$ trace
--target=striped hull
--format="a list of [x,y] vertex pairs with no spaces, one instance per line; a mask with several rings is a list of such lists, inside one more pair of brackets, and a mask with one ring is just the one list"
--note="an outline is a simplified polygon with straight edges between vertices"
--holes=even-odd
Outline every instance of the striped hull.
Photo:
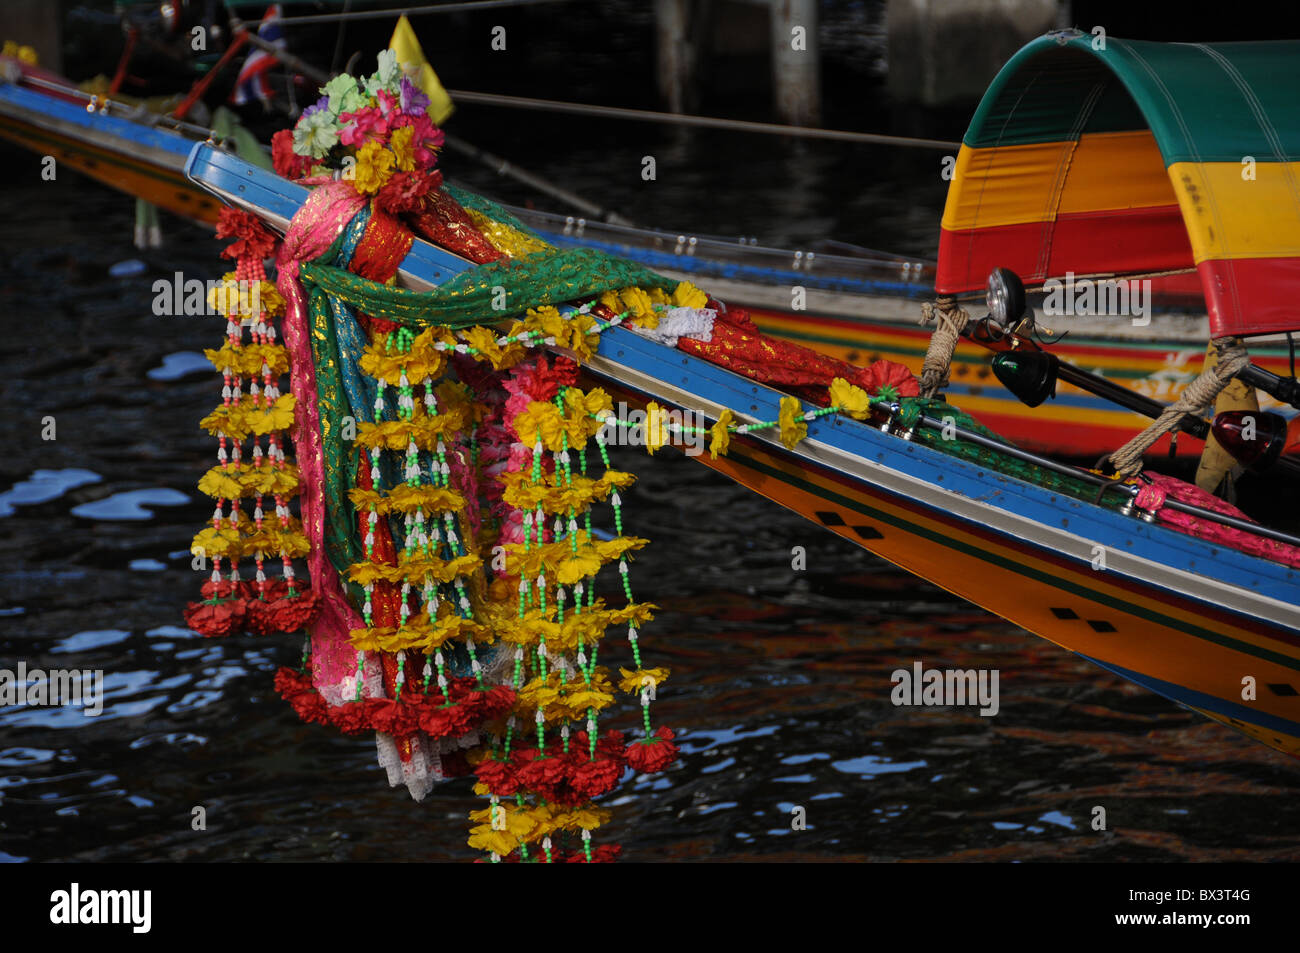
[[[1300,753],[1300,574],[1081,502],[1059,497],[1013,479],[980,471],[962,462],[851,421],[840,419],[811,427],[809,437],[792,451],[760,437],[737,437],[725,458],[696,458],[726,476],[885,559],[1072,652],[1283,752]],[[602,353],[586,370],[594,381],[634,405],[649,400],[714,417],[724,403],[750,420],[770,419],[767,389],[723,380],[691,363],[685,376],[679,354],[670,362],[634,343]],[[1256,698],[1243,700],[1243,679],[1254,678]],[[1098,552],[1106,562],[1096,569]]]
[[0,110],[0,136],[39,155],[52,155],[59,164],[75,169],[106,185],[188,219],[215,224],[222,205],[186,180],[182,172],[185,155],[141,148],[133,142],[110,135],[96,135],[58,121],[40,118],[28,119]]
[[[1300,572],[1008,477],[839,415],[812,419],[805,438],[791,450],[763,435],[737,436],[733,452],[709,465],[753,490],[839,534],[891,562],[1066,648],[1292,755],[1300,746]],[[748,424],[777,419],[782,393],[622,328],[602,332],[597,354],[583,364],[584,374],[635,404],[650,400],[694,414],[694,422],[716,421],[726,409]],[[188,172],[228,200],[256,208],[265,220],[286,221],[303,200],[302,190],[214,150],[199,148],[191,159]],[[418,291],[439,283],[466,264],[429,259],[447,253],[418,241],[403,263],[402,283]],[[1257,686],[1256,693],[1244,698],[1243,683]]]

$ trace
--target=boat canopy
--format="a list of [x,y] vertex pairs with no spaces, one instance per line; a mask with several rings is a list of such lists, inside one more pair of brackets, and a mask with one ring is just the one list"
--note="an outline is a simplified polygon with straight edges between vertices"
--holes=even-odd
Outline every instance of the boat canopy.
[[1026,45],[1001,70],[982,99],[960,147],[943,217],[936,285],[938,294],[958,294],[983,288],[990,270],[1010,267],[1032,288],[1052,278],[1136,275],[1197,269],[1204,293],[1213,337],[1300,329],[1300,41],[1205,44],[1172,44],[1121,40],[1069,31],[1049,34]]

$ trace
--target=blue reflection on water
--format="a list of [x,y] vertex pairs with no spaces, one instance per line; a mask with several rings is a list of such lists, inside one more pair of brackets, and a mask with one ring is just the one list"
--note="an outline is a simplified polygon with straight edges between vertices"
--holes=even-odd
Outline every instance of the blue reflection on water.
[[25,481],[21,481],[0,495],[0,518],[13,515],[15,506],[49,502],[80,486],[101,482],[102,477],[93,471],[79,468],[68,468],[55,470],[38,469]]
[[146,376],[152,380],[166,381],[177,380],[189,375],[204,372],[213,372],[213,366],[202,353],[191,351],[181,351],[165,355],[161,366],[147,371]]
[[190,502],[190,497],[172,488],[148,488],[117,493],[103,499],[80,505],[72,509],[72,515],[89,519],[110,521],[149,520],[155,515],[144,506],[178,506]]

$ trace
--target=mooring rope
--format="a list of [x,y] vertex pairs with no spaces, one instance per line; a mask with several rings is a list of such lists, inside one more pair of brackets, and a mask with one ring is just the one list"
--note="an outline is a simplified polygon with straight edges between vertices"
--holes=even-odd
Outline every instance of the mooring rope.
[[1203,371],[1157,419],[1108,458],[1118,474],[1127,478],[1135,476],[1141,471],[1143,454],[1163,436],[1177,429],[1183,417],[1189,414],[1200,414],[1206,408],[1213,405],[1217,397],[1230,381],[1248,365],[1250,358],[1244,343],[1238,338],[1221,338],[1211,342],[1217,354],[1216,363]]
[[922,325],[935,321],[936,325],[927,349],[920,378],[920,395],[925,398],[932,398],[948,384],[950,365],[957,341],[969,321],[968,311],[957,306],[954,297],[940,296],[933,302],[921,302],[922,315],[921,320]]

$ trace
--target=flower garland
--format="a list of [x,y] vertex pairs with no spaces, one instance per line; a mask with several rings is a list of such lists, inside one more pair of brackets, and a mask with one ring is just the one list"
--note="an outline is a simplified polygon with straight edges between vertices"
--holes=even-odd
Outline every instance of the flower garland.
[[[186,619],[207,635],[310,628],[313,652],[276,675],[276,687],[302,719],[353,734],[375,732],[392,784],[404,780],[419,798],[434,778],[472,772],[488,806],[471,814],[470,844],[489,862],[591,862],[615,859],[620,846],[592,842],[610,814],[594,802],[614,790],[626,771],[662,772],[678,757],[673,730],[652,721],[651,706],[670,672],[645,662],[641,634],[657,607],[634,599],[629,562],[648,541],[624,534],[623,498],[636,477],[613,467],[601,431],[615,419],[608,394],[578,387],[578,364],[594,354],[602,332],[626,322],[703,348],[718,311],[702,291],[586,250],[561,253],[480,198],[457,202],[435,168],[443,134],[429,121],[424,96],[385,51],[375,74],[361,81],[336,76],[295,125],[272,139],[277,172],[318,188],[291,225],[279,255],[278,289],[266,282],[263,261],[275,249],[275,239],[251,216],[228,210],[218,228],[238,266],[216,291],[228,318],[226,343],[206,354],[224,377],[223,403],[201,422],[220,442],[218,462],[199,483],[218,502],[212,526],[195,536],[194,550],[214,559],[213,575]],[[778,420],[738,426],[730,410],[711,428],[711,454],[725,453],[731,436],[771,427],[793,448],[818,416],[839,412],[865,414],[892,393],[885,376],[875,398],[843,377],[830,385],[830,406],[805,412],[795,396],[782,399]],[[480,265],[431,295],[389,287],[414,231]],[[684,431],[651,402],[645,429],[650,454]],[[640,726],[630,734],[600,725],[621,693],[640,707]],[[631,662],[611,669],[603,640],[611,629],[626,630]],[[508,274],[513,311],[488,310],[486,292]],[[228,305],[231,291],[257,288],[256,312],[241,316]],[[734,343],[754,333],[737,312],[723,337]],[[291,560],[311,557],[312,588],[296,581]],[[293,427],[302,469],[285,459],[284,433]],[[280,555],[284,575],[268,580],[262,566],[267,553]],[[240,580],[238,560],[251,555],[258,565],[252,585]],[[616,574],[621,598],[598,594],[599,579]],[[602,535],[593,515],[606,506],[615,535]],[[278,379],[288,371],[298,394],[281,394]],[[275,520],[263,520],[264,497],[275,499]],[[285,344],[278,343],[274,317],[285,318]],[[808,372],[823,382],[832,366],[820,364]],[[301,522],[289,504],[302,488]]]
[[[267,283],[263,260],[271,254],[276,240],[253,216],[233,209],[223,209],[216,236],[235,239],[221,254],[237,261],[236,271],[225,275],[209,296],[209,304],[226,319],[226,339],[221,348],[204,350],[206,356],[223,378],[222,403],[199,424],[218,439],[217,464],[200,479],[198,489],[216,500],[211,526],[194,536],[191,553],[200,561],[212,560],[211,578],[202,588],[203,601],[188,603],[184,616],[188,625],[206,637],[222,637],[243,629],[262,634],[297,631],[311,624],[319,610],[319,597],[296,579],[292,560],[305,557],[309,546],[289,505],[298,490],[298,469],[285,458],[284,435],[293,422],[294,395],[280,393],[279,380],[288,370],[287,354],[277,339],[275,319],[284,314],[284,303],[273,285]],[[256,571],[251,585],[240,578],[239,560],[252,555]],[[267,554],[280,557],[282,577],[269,579],[264,566]],[[263,510],[267,495],[274,499],[274,519],[267,519]],[[251,516],[240,509],[240,500],[253,500]],[[229,573],[222,578],[221,560],[228,561]],[[244,441],[251,440],[251,453],[246,460]]]
[[[615,845],[592,846],[592,832],[609,818],[591,802],[616,787],[626,765],[646,774],[663,770],[678,754],[670,728],[651,729],[650,699],[668,675],[667,669],[643,669],[637,629],[651,619],[655,606],[634,601],[629,580],[628,554],[646,545],[644,539],[623,536],[620,490],[632,485],[634,475],[613,469],[600,433],[612,402],[601,389],[584,392],[576,387],[577,363],[562,357],[549,364],[543,356],[518,364],[504,385],[511,396],[505,403],[506,430],[514,441],[509,463],[499,477],[506,525],[520,527],[523,538],[506,543],[494,590],[500,597],[492,609],[493,624],[503,642],[513,647],[511,682],[519,697],[502,741],[476,759],[477,791],[491,797],[490,808],[470,816],[480,822],[471,832],[470,845],[489,852],[490,861],[530,859],[530,847],[548,861],[610,859],[618,853]],[[635,668],[622,670],[618,689],[641,699],[644,735],[627,743],[621,731],[599,732],[599,714],[614,703],[615,686],[608,668],[597,664],[600,640],[611,625],[626,625]],[[611,609],[596,594],[597,573],[616,561],[626,603]],[[600,541],[593,532],[592,504],[606,501],[612,506],[616,537]],[[589,475],[587,446],[594,438],[605,470],[599,478]]]
[[272,138],[272,158],[278,172],[288,178],[315,184],[337,173],[352,182],[359,194],[373,198],[377,208],[390,213],[415,210],[442,185],[441,173],[436,169],[437,151],[444,143],[444,133],[433,124],[428,113],[429,99],[399,67],[395,53],[388,49],[379,54],[377,72],[359,82],[349,74],[336,75],[321,90],[321,99],[304,111],[293,129],[277,132]]
[[[361,621],[347,635],[356,659],[348,697],[327,699],[306,670],[281,669],[276,685],[302,718],[355,734],[372,730],[393,736],[405,761],[418,737],[467,749],[489,807],[474,814],[470,842],[492,861],[603,861],[618,856],[618,845],[592,845],[592,833],[609,815],[591,802],[616,786],[626,765],[646,772],[662,770],[677,756],[670,728],[652,730],[648,706],[668,670],[643,668],[637,630],[650,620],[654,606],[633,602],[627,560],[646,540],[622,537],[621,497],[635,477],[613,469],[597,435],[612,404],[603,392],[578,390],[575,363],[593,355],[600,333],[651,306],[703,305],[705,296],[684,282],[671,291],[627,289],[574,310],[532,306],[505,328],[465,322],[456,314],[415,327],[390,321],[425,309],[404,298],[398,312],[384,304],[382,317],[355,312],[369,340],[353,360],[361,391],[374,396],[351,441],[354,476],[345,497],[356,511],[357,559],[338,567]],[[375,74],[362,82],[339,76],[322,89],[322,98],[272,144],[277,171],[311,185],[347,180],[375,213],[400,214],[414,230],[481,263],[557,254],[546,243],[479,209],[464,210],[443,191],[435,163],[442,134],[427,122],[423,98],[386,52]],[[303,278],[320,283],[336,315],[381,304],[366,282],[312,265]],[[643,736],[626,742],[617,730],[599,734],[598,718],[620,689],[642,700]],[[634,667],[619,669],[620,681],[597,662],[598,643],[610,625],[627,626]],[[615,609],[596,595],[596,575],[616,563],[626,604]],[[596,538],[591,509],[611,504],[617,537]],[[596,437],[605,472],[588,474],[587,446]],[[251,355],[218,357],[236,370],[252,364]],[[535,355],[541,347],[563,348],[574,360]],[[564,267],[588,266],[575,254]]]

